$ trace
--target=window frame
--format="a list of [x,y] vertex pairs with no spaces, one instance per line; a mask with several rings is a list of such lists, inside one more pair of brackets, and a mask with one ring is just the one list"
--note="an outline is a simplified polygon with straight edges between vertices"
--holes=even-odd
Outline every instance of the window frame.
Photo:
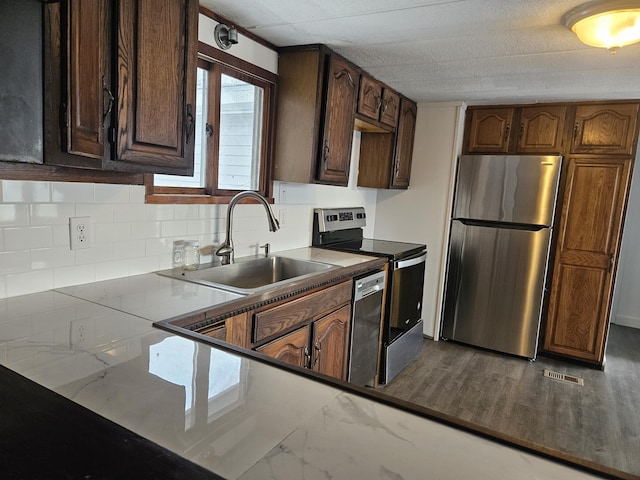
[[145,174],[146,203],[228,203],[240,190],[217,189],[219,149],[220,87],[221,74],[225,74],[262,88],[263,92],[262,131],[258,185],[257,192],[268,198],[271,196],[272,183],[271,174],[275,118],[275,102],[277,75],[199,41],[197,66],[208,71],[207,122],[213,126],[213,135],[203,138],[207,150],[205,188],[184,187],[154,186],[154,174]]

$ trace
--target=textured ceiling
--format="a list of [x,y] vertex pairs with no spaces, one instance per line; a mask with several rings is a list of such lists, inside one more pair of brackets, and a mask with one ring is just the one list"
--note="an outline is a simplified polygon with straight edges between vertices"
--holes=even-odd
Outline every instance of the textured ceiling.
[[416,101],[465,101],[470,104],[595,99],[640,99],[640,44],[624,47],[615,56],[605,50],[584,46],[561,22],[562,15],[585,0],[236,0],[200,0],[200,4],[277,46],[323,43],[340,53],[379,79]]

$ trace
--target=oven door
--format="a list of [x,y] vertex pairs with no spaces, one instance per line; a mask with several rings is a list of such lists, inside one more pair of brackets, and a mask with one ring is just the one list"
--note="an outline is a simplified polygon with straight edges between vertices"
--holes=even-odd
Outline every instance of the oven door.
[[424,251],[415,256],[390,263],[390,300],[388,316],[389,320],[385,334],[385,344],[388,345],[419,322],[421,318],[426,257],[428,253]]

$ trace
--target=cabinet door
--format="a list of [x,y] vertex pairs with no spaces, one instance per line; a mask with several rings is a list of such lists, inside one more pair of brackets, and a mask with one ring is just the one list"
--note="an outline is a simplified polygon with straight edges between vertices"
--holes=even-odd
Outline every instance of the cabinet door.
[[409,187],[411,169],[417,112],[417,108],[416,104],[402,97],[401,104],[401,110],[396,137],[396,145],[391,183],[391,188],[405,188]]
[[513,108],[484,108],[482,109],[474,109],[470,112],[471,118],[469,129],[468,148],[468,153],[508,153],[509,149],[509,141],[513,116]]
[[539,107],[526,107],[522,108],[520,118],[520,127],[518,136],[517,153],[557,154],[561,152],[567,106],[541,106]]
[[396,127],[400,110],[400,95],[389,89],[385,88],[383,92],[382,106],[380,114],[380,121],[383,123],[392,127]]
[[360,78],[360,84],[358,102],[358,113],[374,120],[378,120],[379,118],[383,100],[382,95],[382,84],[366,74],[362,74]]
[[190,175],[193,170],[193,151],[195,128],[195,81],[197,54],[197,30],[198,0],[119,0],[117,43],[117,94],[118,100],[116,138],[116,160],[143,166],[153,166],[153,172],[172,173]]
[[101,159],[105,153],[104,132],[109,113],[113,107],[113,97],[110,90],[111,81],[109,73],[110,35],[109,31],[111,2],[107,0],[86,1],[78,0],[68,0],[66,16],[68,33],[67,80],[67,106],[65,114],[66,134],[66,149],[69,153]]
[[289,364],[301,367],[308,367],[310,358],[309,351],[309,336],[310,326],[305,326],[260,347],[256,348],[256,351],[277,359]]
[[317,372],[341,379],[346,381],[351,311],[351,304],[349,304],[318,320],[313,323],[312,356],[312,369]]
[[622,229],[622,221],[630,179],[630,159],[580,159],[570,158],[565,193],[559,229],[544,346],[544,350],[596,363],[603,361],[608,319],[611,305],[613,285]]
[[318,176],[317,180],[322,183],[346,186],[348,181],[358,87],[359,72],[346,60],[332,53],[329,64],[327,94],[325,107],[323,139],[321,147]]
[[608,105],[600,105],[578,106],[576,110],[571,153],[618,154],[632,154],[634,146],[638,117],[638,104],[612,104]]

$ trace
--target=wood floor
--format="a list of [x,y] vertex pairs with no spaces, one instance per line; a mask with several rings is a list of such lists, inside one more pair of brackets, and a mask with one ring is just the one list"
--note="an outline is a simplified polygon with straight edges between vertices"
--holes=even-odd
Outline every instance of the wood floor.
[[[539,356],[535,362],[483,350],[451,342],[425,340],[421,355],[388,385],[378,388],[380,392],[426,407],[514,437],[522,439],[623,471],[640,477],[640,329],[611,325],[604,372],[570,363]],[[544,369],[584,378],[584,387],[543,377]]]

